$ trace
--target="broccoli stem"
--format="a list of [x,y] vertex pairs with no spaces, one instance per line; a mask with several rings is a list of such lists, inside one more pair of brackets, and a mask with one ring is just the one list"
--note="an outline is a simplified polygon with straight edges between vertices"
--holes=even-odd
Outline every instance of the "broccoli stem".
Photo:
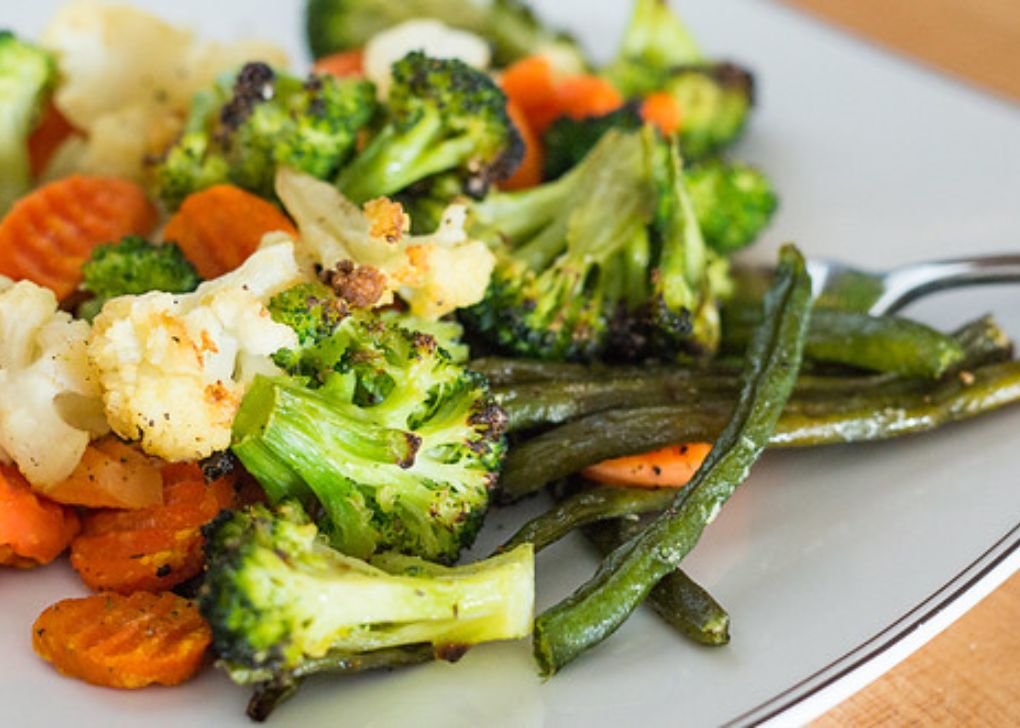
[[285,380],[258,377],[243,400],[234,424],[234,452],[252,475],[261,482],[278,484],[270,495],[294,494],[296,475],[314,492],[337,530],[333,538],[347,553],[365,556],[375,550],[376,536],[369,524],[372,514],[357,482],[380,482],[379,470],[392,471],[391,480],[399,482],[401,473],[415,461],[420,438],[408,432],[382,427],[368,420],[359,408],[329,399],[320,392]]

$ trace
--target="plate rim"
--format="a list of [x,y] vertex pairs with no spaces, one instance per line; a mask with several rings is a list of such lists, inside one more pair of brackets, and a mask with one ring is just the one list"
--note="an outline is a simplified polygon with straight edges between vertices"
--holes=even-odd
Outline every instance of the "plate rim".
[[1020,572],[1020,521],[987,549],[926,597],[889,624],[845,653],[781,691],[722,724],[723,728],[768,725],[801,725],[816,718],[883,675],[946,629],[1015,573]]

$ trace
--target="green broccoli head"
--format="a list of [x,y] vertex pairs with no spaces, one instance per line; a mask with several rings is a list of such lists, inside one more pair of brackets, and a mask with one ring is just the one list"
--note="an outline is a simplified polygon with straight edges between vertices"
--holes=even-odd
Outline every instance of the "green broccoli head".
[[750,72],[734,64],[723,63],[675,68],[661,88],[673,96],[681,110],[680,146],[686,161],[695,161],[716,153],[733,143],[743,131],[754,102],[754,79]]
[[196,95],[183,136],[165,154],[155,173],[161,197],[170,209],[175,209],[188,194],[221,183],[229,182],[266,197],[273,197],[276,168],[285,165],[323,179],[333,178],[355,149],[358,134],[376,114],[374,87],[368,81],[336,78],[326,75],[300,79],[275,71],[264,63],[249,63],[231,80]]
[[290,676],[302,676],[315,671],[315,661],[331,655],[361,655],[401,646],[432,644],[437,657],[461,655],[466,648],[483,642],[519,638],[530,634],[534,596],[533,551],[529,544],[502,555],[470,565],[448,568],[408,556],[382,555],[369,563],[333,550],[298,503],[286,500],[274,510],[258,505],[239,512],[226,511],[204,529],[207,570],[198,598],[200,611],[210,625],[219,662],[237,682],[244,684],[271,681],[285,684]]
[[[273,317],[294,327],[303,343],[300,349],[279,351],[273,359],[289,376],[257,379],[245,397],[234,423],[234,451],[274,501],[289,496],[315,501],[324,515],[323,523],[338,549],[361,558],[381,549],[393,549],[438,561],[452,561],[473,541],[488,506],[489,496],[505,453],[505,414],[497,407],[484,379],[456,364],[431,334],[405,329],[400,320],[361,311],[349,312],[323,288],[306,286],[277,295],[269,305]],[[305,303],[308,314],[302,318],[297,307]]]
[[489,237],[500,252],[486,300],[464,312],[465,322],[481,336],[504,351],[537,358],[557,360],[638,359],[651,356],[674,357],[681,349],[713,350],[717,337],[707,323],[715,309],[715,295],[708,284],[709,257],[683,183],[676,146],[661,139],[651,127],[636,132],[608,131],[584,160],[559,180],[523,192],[496,193],[473,207],[477,235]]
[[29,190],[31,178],[27,141],[39,118],[45,101],[56,79],[56,66],[51,56],[39,48],[19,40],[12,32],[0,30],[0,124],[0,216],[18,199]]
[[435,59],[413,51],[393,66],[393,82],[388,99],[389,119],[384,127],[340,174],[337,184],[347,197],[360,204],[374,198],[394,195],[431,176],[454,171],[461,177],[463,189],[472,196],[484,195],[491,183],[509,177],[520,163],[524,152],[522,139],[507,115],[505,94],[488,75],[456,59]]
[[639,104],[632,102],[604,115],[577,119],[565,116],[558,119],[548,128],[543,139],[545,154],[544,178],[548,180],[553,180],[558,178],[581,162],[596,145],[605,133],[613,129],[629,132],[639,130],[643,125]]
[[671,10],[668,0],[635,0],[631,17],[615,59],[602,73],[626,96],[642,96],[662,88],[662,78],[672,69],[678,66],[701,63],[703,57],[690,31],[679,17]]
[[562,59],[563,64],[575,70],[585,67],[584,53],[570,36],[545,27],[523,0],[403,0],[397,3],[390,0],[308,0],[306,4],[306,32],[312,55],[317,58],[339,51],[362,48],[379,32],[407,21],[423,18],[434,18],[452,27],[470,31],[483,37],[493,45],[495,64],[503,66],[530,55],[543,54]]
[[117,296],[142,294],[151,291],[163,291],[173,293],[187,293],[197,288],[201,280],[191,263],[187,260],[178,246],[172,243],[154,244],[138,236],[127,236],[119,242],[97,246],[93,251],[90,258],[82,267],[83,281],[80,288],[94,297],[82,303],[77,312],[80,317],[90,320],[101,310],[106,301]]
[[711,159],[693,166],[686,171],[686,182],[706,243],[720,255],[730,255],[752,243],[769,223],[778,206],[778,197],[770,180],[759,170],[747,164],[716,159]]

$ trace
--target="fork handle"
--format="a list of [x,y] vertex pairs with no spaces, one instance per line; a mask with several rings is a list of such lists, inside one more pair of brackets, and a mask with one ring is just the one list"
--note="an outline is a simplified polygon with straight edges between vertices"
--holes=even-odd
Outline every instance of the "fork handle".
[[872,306],[869,312],[874,315],[893,313],[921,297],[937,291],[975,285],[1020,282],[1020,254],[1001,255],[954,259],[913,264],[894,269],[885,276],[885,291]]

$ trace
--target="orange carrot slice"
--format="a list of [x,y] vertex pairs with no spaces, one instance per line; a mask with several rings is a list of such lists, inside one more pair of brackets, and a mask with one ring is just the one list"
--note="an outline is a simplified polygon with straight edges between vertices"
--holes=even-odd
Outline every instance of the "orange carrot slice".
[[159,467],[153,461],[134,446],[125,443],[114,436],[108,436],[95,441],[86,449],[78,466],[67,479],[46,490],[45,495],[56,502],[99,508],[112,508],[135,509],[159,505],[163,499],[163,483]]
[[81,267],[97,245],[118,240],[127,235],[146,235],[155,227],[157,214],[140,187],[131,182],[116,178],[75,175],[40,187],[17,202],[0,223],[0,273],[16,280],[27,279],[52,289],[61,300],[74,292],[81,279]]
[[59,672],[100,686],[128,689],[141,688],[152,684],[175,685],[185,681],[197,673],[202,666],[211,640],[211,632],[199,613],[195,603],[170,593],[156,594],[141,592],[126,596],[110,594],[63,600],[45,609],[34,623],[32,635],[33,648],[40,657],[52,663]]
[[0,565],[5,565],[26,568],[50,562],[63,552],[80,529],[81,525],[75,511],[46,499],[33,492],[30,485],[14,466],[0,465]]
[[164,229],[164,239],[177,243],[201,276],[206,279],[218,277],[240,266],[257,248],[266,233],[280,231],[296,237],[297,231],[289,219],[271,202],[232,185],[218,185],[188,196]]
[[[82,533],[71,542],[71,563],[86,585],[93,589],[126,593],[142,590],[158,591],[168,589],[189,579],[201,572],[204,562],[201,527],[214,518],[222,509],[235,507],[238,502],[232,475],[207,485],[200,476],[196,479],[188,478],[165,481],[162,505],[135,510],[103,510],[91,512],[84,517]],[[182,473],[172,470],[173,478]]]
[[604,115],[621,107],[624,101],[620,93],[606,79],[593,75],[578,75],[565,78],[557,85],[557,94],[558,106],[562,115],[577,119]]
[[329,74],[339,78],[362,77],[364,73],[364,53],[362,49],[343,51],[325,56],[316,60],[313,66],[313,72],[317,74]]
[[666,135],[670,135],[679,131],[682,125],[682,111],[679,104],[671,94],[664,92],[658,92],[647,96],[643,101],[640,112],[644,121],[654,124]]
[[46,168],[53,155],[64,141],[76,133],[76,129],[72,125],[52,102],[47,105],[37,126],[27,140],[31,172],[34,178],[40,176]]
[[582,475],[599,483],[629,487],[667,488],[678,488],[687,484],[701,466],[711,449],[711,445],[707,443],[693,443],[672,446],[647,453],[608,460],[585,469]]
[[544,150],[541,141],[531,128],[529,121],[522,111],[514,102],[510,101],[507,107],[508,115],[520,133],[525,146],[525,155],[520,165],[512,176],[499,184],[500,188],[506,190],[519,190],[533,187],[541,183],[543,174],[544,160]]
[[517,61],[505,70],[500,80],[501,86],[508,97],[528,121],[528,125],[536,135],[542,135],[551,123],[562,114],[557,99],[557,81],[551,63],[543,56],[534,56]]

